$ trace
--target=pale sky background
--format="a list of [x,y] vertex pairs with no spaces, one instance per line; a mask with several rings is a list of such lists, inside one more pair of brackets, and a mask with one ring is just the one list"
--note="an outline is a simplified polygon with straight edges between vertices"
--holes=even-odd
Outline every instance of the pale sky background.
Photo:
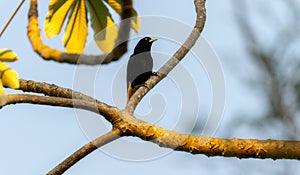
[[[83,145],[89,141],[82,130],[73,109],[23,104],[5,106],[0,112],[0,134],[2,141],[0,148],[0,174],[45,174],[60,162]],[[233,6],[234,0],[219,1],[215,0],[207,0],[207,20],[204,30],[203,35],[218,55],[223,68],[226,84],[226,103],[225,112],[220,125],[214,136],[221,137],[256,138],[260,139],[279,138],[280,134],[273,131],[261,133],[250,127],[243,128],[236,126],[237,130],[230,128],[233,133],[228,133],[228,127],[236,127],[229,124],[240,111],[257,114],[263,111],[263,101],[259,99],[259,93],[255,92],[244,83],[233,69],[232,62],[241,69],[252,73],[255,69],[249,65],[244,56],[241,37],[237,29],[237,24],[233,15]],[[299,162],[287,160],[283,161],[245,159],[214,157],[209,158],[203,155],[193,155],[183,152],[173,152],[158,159],[137,162],[121,160],[108,155],[100,151],[95,151],[68,170],[65,174],[80,175],[87,174],[91,175],[102,174],[160,174],[170,173],[174,175],[184,174],[218,174],[222,175],[231,174],[277,174],[284,173],[286,169],[290,169],[290,174],[299,174]],[[29,4],[27,0],[0,40],[0,48],[8,48],[13,50],[21,57],[20,61],[8,64],[19,73],[20,78],[53,83],[64,87],[73,88],[76,70],[75,65],[61,64],[51,61],[45,61],[33,52],[26,36],[27,16]],[[195,16],[193,1],[165,0],[166,1],[153,0],[151,1],[134,1],[135,8],[142,17],[149,15],[168,17],[181,21],[192,28]],[[99,94],[97,90],[110,92],[111,87],[104,86],[100,83],[112,78],[110,74],[115,74],[114,69],[124,66],[137,40],[135,40],[129,44],[129,52],[118,62],[102,68],[105,73],[96,76],[96,97],[110,104],[113,100]],[[0,5],[0,29],[19,2],[1,0]],[[48,1],[39,1],[39,11],[40,26],[41,28],[48,8]],[[177,48],[174,46],[170,47],[163,41],[159,41],[152,47],[159,52]],[[43,40],[52,47],[63,49],[61,42],[61,36],[51,40],[47,41],[42,33]],[[197,86],[201,97],[205,96],[207,85],[202,88],[200,80]],[[202,104],[206,108],[209,104],[204,104],[210,100],[203,100]],[[7,93],[21,93],[17,91],[6,90]],[[202,109],[200,115],[205,115],[207,111]],[[88,67],[82,66],[86,69],[95,69],[95,67]],[[142,110],[149,110],[147,104]],[[172,107],[168,105],[167,114]],[[165,99],[167,105],[171,99]],[[166,128],[171,127],[162,122]],[[155,111],[158,105],[151,108]],[[95,117],[88,114],[87,118]],[[88,41],[92,38],[89,34]],[[186,35],[191,31],[186,31]],[[186,60],[186,65],[190,64]]]

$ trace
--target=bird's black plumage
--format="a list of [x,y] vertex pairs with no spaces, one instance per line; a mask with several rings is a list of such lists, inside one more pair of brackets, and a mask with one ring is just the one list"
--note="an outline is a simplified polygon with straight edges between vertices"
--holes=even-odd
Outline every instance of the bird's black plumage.
[[131,55],[127,65],[127,79],[128,95],[128,99],[130,98],[137,89],[138,87],[142,85],[150,78],[153,73],[152,68],[153,70],[153,60],[150,52],[151,50],[152,43],[158,39],[151,38],[149,37],[145,37],[138,42],[134,50],[134,53]]

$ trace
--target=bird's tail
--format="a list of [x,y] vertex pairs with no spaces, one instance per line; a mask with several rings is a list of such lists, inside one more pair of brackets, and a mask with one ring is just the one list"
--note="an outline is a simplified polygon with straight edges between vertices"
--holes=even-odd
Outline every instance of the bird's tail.
[[131,85],[131,83],[129,83],[128,88],[127,97],[127,101],[129,101],[130,97],[135,93],[136,89],[137,88],[133,88]]

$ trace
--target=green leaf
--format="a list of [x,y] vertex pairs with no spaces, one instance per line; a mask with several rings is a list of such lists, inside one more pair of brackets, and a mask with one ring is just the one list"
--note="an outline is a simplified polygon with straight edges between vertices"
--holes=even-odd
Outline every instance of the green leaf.
[[[98,0],[88,0],[87,2],[90,15],[91,15],[91,25],[94,31],[94,34],[96,34],[103,30],[107,25],[107,17],[108,15],[111,19],[111,16],[107,8],[103,3],[102,1]],[[103,35],[102,38],[98,38],[101,39],[105,39],[104,36],[106,35]]]
[[91,18],[91,25],[94,31],[94,37],[99,48],[106,53],[110,52],[113,49],[115,40],[117,37],[118,32],[118,28],[113,21],[111,16],[107,8],[102,1],[96,0],[98,1],[88,0],[87,2],[89,11]]

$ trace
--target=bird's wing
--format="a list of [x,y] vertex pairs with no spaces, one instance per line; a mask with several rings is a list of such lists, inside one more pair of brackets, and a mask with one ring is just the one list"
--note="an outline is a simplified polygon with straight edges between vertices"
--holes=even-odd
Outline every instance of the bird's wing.
[[[131,83],[139,76],[147,72],[152,72],[153,66],[153,60],[151,56],[150,52],[146,52],[141,54],[131,56],[128,62],[127,69],[127,88],[129,84],[130,83]],[[138,83],[137,81],[136,83]],[[142,81],[141,83],[143,83]]]

